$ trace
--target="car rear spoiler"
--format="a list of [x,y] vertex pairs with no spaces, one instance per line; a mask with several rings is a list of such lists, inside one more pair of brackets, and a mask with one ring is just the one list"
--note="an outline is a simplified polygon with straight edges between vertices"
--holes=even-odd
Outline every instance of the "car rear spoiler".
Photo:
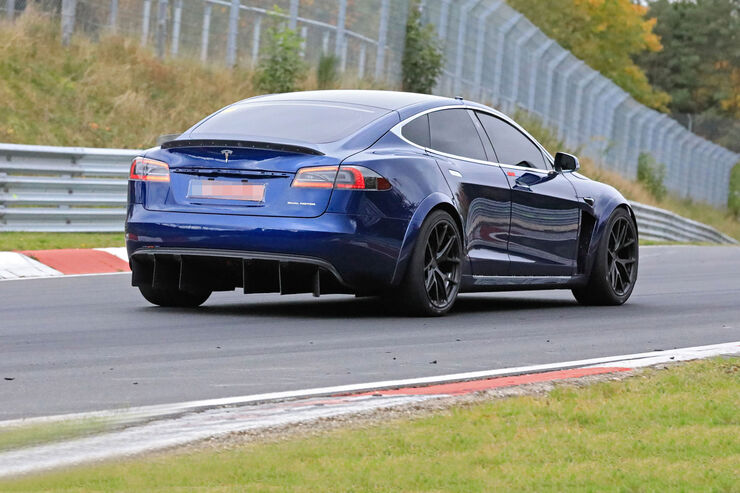
[[324,153],[312,148],[302,146],[264,142],[240,140],[225,140],[203,139],[185,139],[181,140],[172,140],[161,144],[161,149],[169,149],[194,147],[240,148],[279,151],[298,154],[319,155],[324,155]]

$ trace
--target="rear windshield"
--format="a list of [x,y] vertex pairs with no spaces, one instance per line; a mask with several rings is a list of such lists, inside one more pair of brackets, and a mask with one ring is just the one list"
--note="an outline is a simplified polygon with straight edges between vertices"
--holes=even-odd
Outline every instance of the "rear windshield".
[[211,117],[194,129],[190,137],[195,138],[202,135],[217,135],[232,138],[265,138],[271,140],[290,139],[316,144],[334,142],[350,135],[389,111],[371,107],[315,102],[254,102],[231,106]]

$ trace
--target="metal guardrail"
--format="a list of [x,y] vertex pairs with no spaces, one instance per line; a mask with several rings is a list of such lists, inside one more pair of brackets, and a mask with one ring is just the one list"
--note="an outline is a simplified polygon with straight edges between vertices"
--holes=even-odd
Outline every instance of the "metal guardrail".
[[[87,232],[122,232],[126,210],[127,177],[131,160],[144,151],[127,149],[103,149],[0,144],[0,231]],[[725,243],[737,243],[737,241],[704,224],[684,218],[666,210],[632,202],[642,239],[663,241]]]

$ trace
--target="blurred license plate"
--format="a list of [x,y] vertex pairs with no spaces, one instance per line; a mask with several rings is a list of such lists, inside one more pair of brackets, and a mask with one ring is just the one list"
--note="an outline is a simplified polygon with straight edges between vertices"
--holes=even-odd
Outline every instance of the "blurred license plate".
[[189,189],[188,198],[195,198],[217,199],[228,200],[236,200],[260,202],[264,201],[265,188],[265,184],[230,183],[211,180],[192,180],[189,185]]

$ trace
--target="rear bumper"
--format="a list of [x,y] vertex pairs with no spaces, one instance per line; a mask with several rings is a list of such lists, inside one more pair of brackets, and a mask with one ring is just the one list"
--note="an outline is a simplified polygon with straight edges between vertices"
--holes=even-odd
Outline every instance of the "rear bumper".
[[201,257],[217,256],[243,260],[254,259],[319,266],[323,271],[330,272],[349,290],[355,292],[375,291],[391,284],[408,223],[398,219],[327,213],[315,218],[299,218],[223,215],[149,211],[138,204],[131,204],[129,208],[126,226],[126,244],[129,256],[143,259],[142,255],[196,256]]

